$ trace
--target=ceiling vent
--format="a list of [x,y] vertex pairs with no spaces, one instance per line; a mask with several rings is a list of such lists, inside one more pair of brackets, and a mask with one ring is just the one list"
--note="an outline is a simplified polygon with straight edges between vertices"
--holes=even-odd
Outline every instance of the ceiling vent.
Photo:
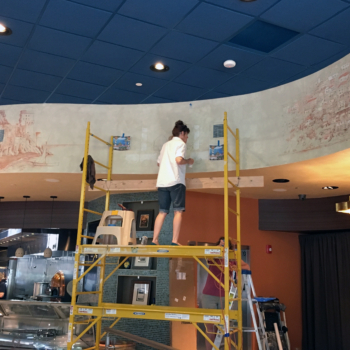
[[268,53],[279,47],[298,35],[299,33],[295,31],[271,24],[263,21],[257,20],[252,24],[247,27],[232,38],[229,42],[230,43],[252,49],[261,52]]

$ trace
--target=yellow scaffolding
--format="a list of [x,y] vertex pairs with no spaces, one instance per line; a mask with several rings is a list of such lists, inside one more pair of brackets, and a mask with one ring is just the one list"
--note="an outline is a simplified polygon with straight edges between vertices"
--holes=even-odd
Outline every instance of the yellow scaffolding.
[[[239,132],[234,133],[227,124],[227,115],[225,111],[224,124],[224,173],[225,185],[224,189],[225,221],[225,247],[211,246],[159,246],[131,245],[127,246],[109,245],[81,245],[81,238],[91,238],[82,234],[84,212],[102,215],[102,214],[84,208],[86,186],[87,162],[89,150],[90,135],[109,146],[109,159],[108,166],[94,162],[108,169],[108,181],[110,181],[112,172],[113,140],[107,142],[90,133],[90,123],[87,124],[83,169],[75,262],[73,274],[73,286],[68,335],[67,349],[71,350],[75,342],[79,339],[92,327],[96,325],[96,344],[89,349],[99,350],[100,339],[106,334],[102,332],[101,325],[103,319],[115,320],[110,326],[111,328],[122,318],[160,320],[186,322],[192,323],[211,345],[214,349],[219,350],[204,332],[199,328],[198,323],[209,323],[217,325],[220,330],[224,324],[225,340],[225,350],[231,349],[231,343],[235,349],[242,350],[242,317],[241,294],[241,280],[240,276],[241,268],[240,219],[240,189],[229,180],[227,162],[229,157],[233,159],[236,165],[236,176],[239,177]],[[103,302],[103,287],[105,283],[122,265],[127,258],[137,256],[145,256],[161,258],[193,258],[206,269],[209,274],[225,289],[225,306],[224,313],[220,310],[148,305],[144,306]],[[100,267],[100,277],[99,290],[95,292],[77,292],[77,286],[79,282],[93,267]],[[230,276],[229,263],[230,259],[237,260],[238,291],[237,292],[238,310],[230,310],[229,287]],[[199,260],[202,259],[224,259],[224,268],[225,282],[223,283]],[[237,215],[237,239],[235,239],[236,251],[229,251],[229,211]],[[98,294],[98,306],[76,305],[76,299],[79,294],[90,294]],[[76,320],[76,316],[90,316],[89,321],[83,321],[88,325],[85,330],[74,339],[74,325],[82,322]],[[123,261],[119,262],[109,275],[105,276],[106,257],[125,257]],[[236,190],[237,207],[235,211],[228,206],[228,195],[229,184]],[[236,139],[236,157],[234,158],[228,151],[227,134],[229,130]],[[82,254],[95,254],[100,256],[95,262],[80,264],[80,258]],[[98,187],[106,193],[106,199],[105,210],[109,210],[110,192]],[[230,320],[237,320],[238,328],[230,329]],[[79,275],[79,269],[81,265],[89,267],[85,272]],[[235,342],[230,338],[235,333]]]

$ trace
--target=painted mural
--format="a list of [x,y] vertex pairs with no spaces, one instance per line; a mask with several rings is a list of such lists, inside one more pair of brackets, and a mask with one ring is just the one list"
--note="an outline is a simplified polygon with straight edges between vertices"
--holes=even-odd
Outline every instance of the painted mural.
[[41,132],[36,128],[35,123],[34,114],[27,110],[20,110],[17,120],[12,123],[8,121],[5,110],[0,110],[0,171],[5,171],[15,167],[18,170],[24,170],[29,167],[37,167],[50,166],[50,157],[53,155],[48,146],[47,140],[43,139]]
[[[187,172],[213,172],[222,171],[223,160],[210,161],[208,154],[208,145],[216,145],[218,138],[213,138],[213,125],[220,124],[226,111],[231,128],[239,128],[241,140],[240,152],[242,163],[242,169],[252,169],[291,163],[322,156],[350,148],[350,54],[320,71],[296,81],[271,89],[251,94],[217,99],[190,102],[138,105],[94,105],[64,104],[35,104],[2,106],[0,112],[0,172],[79,173],[79,166],[84,154],[85,134],[87,123],[91,122],[91,132],[108,141],[112,135],[129,135],[132,139],[132,147],[126,152],[113,152],[113,174],[156,174],[158,170],[156,160],[163,143],[167,141],[176,120],[184,120],[191,130],[187,146],[187,156],[195,159],[195,165]],[[108,159],[108,148],[96,139],[90,139],[90,155],[97,161],[107,165]],[[232,151],[235,146],[233,138],[229,138],[225,147]],[[96,171],[102,174],[107,170],[97,167]],[[221,145],[224,138],[219,138]]]
[[283,118],[288,121],[288,134],[286,138],[288,148],[285,153],[303,152],[337,143],[347,140],[350,134],[350,61],[336,67],[336,73],[323,78],[317,78],[313,86],[308,94],[302,96],[283,109]]

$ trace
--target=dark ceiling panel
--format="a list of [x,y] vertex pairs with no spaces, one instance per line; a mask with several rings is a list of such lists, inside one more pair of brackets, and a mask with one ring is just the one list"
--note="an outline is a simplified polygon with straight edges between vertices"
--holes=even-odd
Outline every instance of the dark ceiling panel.
[[349,45],[350,41],[350,9],[348,9],[343,12],[335,16],[314,29],[309,33],[329,40],[330,40],[347,45]]
[[222,93],[214,91],[210,91],[206,93],[198,98],[197,100],[201,100],[212,99],[220,98],[229,97],[229,95]]
[[30,103],[43,103],[49,95],[51,93],[44,91],[36,90],[32,88],[27,88],[16,86],[14,86],[8,85],[4,92],[2,96],[5,98],[16,100],[19,100]]
[[33,24],[4,17],[0,17],[0,23],[9,28],[13,31],[11,35],[0,35],[0,42],[2,43],[19,46],[24,46],[30,34],[33,27]]
[[153,25],[133,19],[118,15],[116,15],[99,36],[98,39],[120,45],[145,51],[151,48],[167,31],[165,28]]
[[[191,64],[180,61],[174,60],[157,55],[147,54],[138,61],[130,70],[132,72],[157,78],[161,79],[170,80],[176,77],[191,66]],[[156,64],[154,63],[161,62],[171,68],[165,72],[156,72],[151,70],[150,66]]]
[[336,54],[344,49],[344,45],[339,44],[326,40],[322,39],[309,35],[304,35],[286,46],[282,48],[277,52],[272,55],[277,58],[303,65],[313,65],[318,63]]
[[56,90],[57,93],[77,97],[89,99],[94,99],[98,96],[104,91],[105,87],[100,86],[84,82],[69,79],[65,79]]
[[62,79],[60,77],[44,74],[26,70],[16,69],[13,74],[9,83],[12,85],[19,86],[47,91],[51,91],[56,88],[56,87]]
[[0,82],[2,83],[6,83],[10,76],[13,69],[9,67],[5,66],[0,66]]
[[308,67],[272,58],[266,58],[266,59],[258,63],[241,74],[244,76],[273,83],[278,83],[283,81],[290,77],[295,75],[305,70]]
[[123,74],[123,71],[111,68],[80,61],[77,63],[67,77],[75,80],[84,81],[90,83],[99,85],[108,86],[111,84]]
[[261,81],[239,75],[234,77],[219,87],[215,88],[215,91],[230,95],[239,95],[246,94],[270,88],[274,84],[268,82]]
[[47,101],[47,103],[56,103],[75,104],[88,104],[92,102],[92,100],[85,99],[71,96],[59,94],[54,93]]
[[0,53],[1,51],[0,58],[0,64],[6,65],[7,66],[14,67],[16,64],[20,56],[22,49],[18,47],[13,46],[0,43]]
[[[301,78],[327,66],[350,52],[350,0],[269,0],[248,2],[235,0],[56,0],[2,0],[0,4],[0,21],[11,28],[13,35],[0,35],[0,83],[6,85],[0,103],[39,102],[48,91],[51,101],[58,103],[150,103],[161,103],[239,95],[259,91]],[[278,28],[277,34],[263,32],[262,28],[255,28],[249,36],[242,39],[242,35],[260,23],[264,26]],[[150,71],[150,66],[159,61],[171,68],[165,72]],[[224,68],[223,61],[233,59],[237,65],[231,69]],[[284,34],[286,28],[299,33],[292,39]],[[142,83],[142,87],[136,87],[136,82]],[[254,46],[255,41],[259,43],[260,47]]]
[[287,42],[299,34],[299,33],[285,28],[268,23],[263,21],[258,20],[248,26],[231,39],[229,42],[230,43],[238,45],[265,53],[269,53]]
[[253,20],[255,19],[253,17],[245,15],[205,3],[202,3],[191,12],[176,28],[177,29],[183,32],[205,38],[217,41],[222,41],[227,39],[233,35],[239,30]]
[[151,96],[148,98],[144,101],[143,100],[143,104],[152,104],[169,103],[173,103],[174,101],[167,99],[165,99],[153,96]]
[[147,98],[147,95],[137,93],[118,89],[110,89],[104,93],[98,100],[97,102],[105,102],[115,104],[137,104]]
[[0,94],[1,94],[5,86],[5,84],[1,84],[0,82]]
[[350,52],[347,48],[346,51],[343,51],[315,65],[310,67],[298,74],[289,78],[282,82],[280,83],[285,84],[295,80],[300,79],[304,77],[314,73],[320,70],[337,61]]
[[194,100],[205,92],[205,90],[199,88],[181,84],[171,82],[165,86],[154,94],[154,96],[172,100],[177,101],[189,101]]
[[8,105],[21,104],[25,103],[23,101],[19,101],[8,99],[1,98],[0,101],[0,105]]
[[1,15],[4,16],[21,20],[33,23],[37,21],[39,15],[44,5],[46,0],[32,0],[28,1],[18,0],[2,0],[0,8],[1,10]]
[[162,56],[176,59],[192,63],[197,61],[203,57],[213,49],[218,44],[216,42],[181,33],[173,31],[170,33],[157,44],[154,47],[151,51],[152,53],[161,55]]
[[[205,57],[199,62],[199,65],[218,70],[230,74],[237,74],[260,61],[267,56],[263,54],[253,53],[249,51],[242,49],[226,45],[221,45],[214,50]],[[229,59],[236,61],[236,65],[234,68],[228,69],[223,66],[223,62]]]
[[40,25],[67,32],[90,37],[95,37],[107,21],[111,16],[111,13],[71,2],[60,0],[53,1],[50,1],[40,21]]
[[70,58],[78,58],[86,49],[91,42],[91,39],[84,37],[47,28],[38,26],[35,31],[29,43],[29,48],[35,50],[62,56]]
[[188,13],[199,3],[195,0],[150,0],[146,1],[142,0],[127,0],[118,12],[121,14],[165,27],[170,28],[174,26]]
[[140,59],[143,54],[141,51],[136,50],[115,45],[99,41],[95,41],[82,58],[82,60],[88,62],[102,65],[118,69],[127,70]]
[[223,83],[232,77],[230,74],[226,74],[222,72],[210,69],[204,67],[192,66],[192,67],[180,75],[175,81],[176,82],[188,85],[196,86],[202,88],[213,88]]
[[[166,84],[168,82],[165,80],[157,79],[152,77],[131,73],[126,73],[123,77],[116,82],[113,86],[115,88],[123,89],[147,95],[151,94]],[[142,83],[142,86],[136,86],[136,83]]]
[[102,9],[104,10],[113,12],[117,10],[119,6],[123,3],[124,0],[112,0],[114,1],[108,0],[72,0],[70,1],[86,5],[93,7]]
[[261,18],[270,22],[296,31],[305,32],[311,29],[320,23],[328,19],[338,12],[349,6],[345,3],[339,0],[330,0],[326,1],[314,0],[282,0],[262,15]]
[[281,0],[269,0],[259,1],[245,2],[241,1],[223,0],[205,0],[206,2],[231,9],[240,12],[257,16],[258,15],[265,11],[274,4]]
[[18,68],[35,71],[52,75],[62,76],[66,75],[73,65],[75,61],[67,58],[53,55],[39,52],[30,50],[26,50],[20,60],[18,66]]

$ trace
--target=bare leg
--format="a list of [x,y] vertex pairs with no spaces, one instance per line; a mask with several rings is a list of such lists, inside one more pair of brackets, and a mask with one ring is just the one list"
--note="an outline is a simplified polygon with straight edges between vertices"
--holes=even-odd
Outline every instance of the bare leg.
[[156,244],[159,244],[158,238],[159,238],[160,231],[164,222],[165,218],[167,214],[168,213],[163,212],[159,212],[155,221],[154,229],[154,233],[152,242]]
[[[212,340],[212,342],[214,342],[216,335],[214,332],[217,332],[215,325],[211,324],[206,324],[207,333],[206,333],[210,340]],[[212,350],[212,345],[206,340],[205,339],[206,349],[207,350]]]
[[178,243],[179,236],[181,227],[182,220],[182,216],[183,212],[181,211],[174,211],[173,229],[173,238],[172,242],[174,243]]

